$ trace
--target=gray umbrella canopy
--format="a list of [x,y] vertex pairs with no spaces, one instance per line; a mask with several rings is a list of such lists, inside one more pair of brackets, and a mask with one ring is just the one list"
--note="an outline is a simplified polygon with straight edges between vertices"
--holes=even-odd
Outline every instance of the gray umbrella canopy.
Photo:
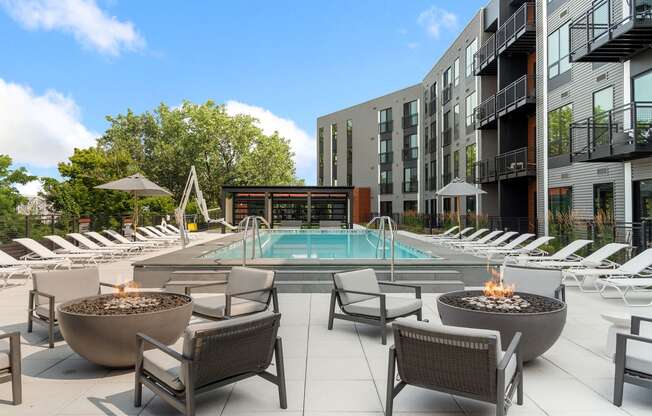
[[121,191],[129,193],[134,197],[134,204],[133,221],[134,229],[137,225],[138,221],[138,198],[142,196],[172,196],[172,193],[160,186],[156,184],[140,174],[136,174],[111,182],[94,187],[100,189]]
[[436,192],[436,195],[441,196],[451,197],[466,196],[472,196],[480,194],[486,194],[486,192],[470,184],[459,178],[455,178],[447,185],[443,187],[443,188]]

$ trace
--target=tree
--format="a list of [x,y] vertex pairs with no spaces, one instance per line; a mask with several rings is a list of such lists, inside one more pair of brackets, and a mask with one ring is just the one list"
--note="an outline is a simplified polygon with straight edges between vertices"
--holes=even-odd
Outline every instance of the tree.
[[5,242],[9,241],[14,237],[20,235],[22,230],[24,230],[25,223],[16,212],[16,207],[28,201],[19,192],[14,185],[19,184],[25,184],[37,178],[28,174],[25,168],[11,169],[12,159],[7,155],[0,155],[0,242]]

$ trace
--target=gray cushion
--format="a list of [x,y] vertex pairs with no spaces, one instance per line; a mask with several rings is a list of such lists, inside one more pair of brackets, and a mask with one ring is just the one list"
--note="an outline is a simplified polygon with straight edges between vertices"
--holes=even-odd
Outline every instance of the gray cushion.
[[[422,307],[422,299],[391,297],[386,297],[385,309],[386,309],[388,318],[393,318],[417,311]],[[380,317],[380,300],[378,297],[369,299],[343,306],[344,311],[348,313],[355,314],[365,315],[369,316]]]
[[[33,285],[36,290],[55,296],[55,300],[60,303],[79,298],[97,295],[99,290],[99,272],[97,268],[41,272],[33,273]],[[47,298],[43,297],[39,297],[36,304],[47,304]]]
[[[49,318],[49,303],[44,303],[42,304],[37,306],[35,312],[36,310],[36,314],[45,318]],[[58,320],[59,316],[59,312],[58,307],[61,303],[56,303],[54,304],[55,314],[55,319]]]
[[[235,294],[257,290],[271,289],[274,283],[274,272],[270,270],[265,270],[243,267],[233,267],[230,272],[228,278],[228,283],[225,292],[228,294]],[[241,296],[245,299],[256,300],[266,302],[269,297],[269,292],[262,292]]]
[[[153,349],[143,352],[143,369],[171,388],[178,391],[184,390],[183,375],[181,369],[181,363],[174,358],[158,349]],[[183,338],[176,343],[170,346],[170,348],[180,353],[183,345]]]
[[[335,287],[339,289],[372,293],[381,293],[374,269],[363,269],[354,271],[339,273],[334,274]],[[373,296],[341,293],[340,298],[343,305],[345,305],[374,298]]]
[[[199,314],[220,319],[225,317],[226,299],[225,294],[200,294],[192,294],[193,302],[193,311]],[[233,297],[231,305],[231,316],[235,316],[240,315],[263,311],[267,308],[268,304],[241,298]]]
[[0,341],[0,370],[2,370],[6,369],[10,367],[9,356],[10,358],[9,352],[10,354],[9,342],[2,340],[4,341]]
[[626,351],[627,351],[625,368],[643,373],[652,375],[652,344],[630,340],[628,339]]

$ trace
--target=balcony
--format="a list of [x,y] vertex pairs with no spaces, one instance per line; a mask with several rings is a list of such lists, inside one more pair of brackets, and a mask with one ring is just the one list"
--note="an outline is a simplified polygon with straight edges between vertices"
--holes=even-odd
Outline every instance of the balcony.
[[497,155],[495,164],[498,177],[500,180],[530,176],[536,176],[536,162],[535,149],[532,147],[524,147]]
[[418,192],[418,181],[416,179],[409,181],[405,181],[402,183],[403,187],[403,193],[414,193]]
[[379,132],[380,134],[387,133],[391,133],[393,130],[393,120],[383,122],[379,122]]
[[513,53],[526,53],[535,49],[536,45],[536,28],[535,19],[536,11],[534,2],[526,2],[503,24],[501,25],[496,33],[496,48],[498,55],[506,52]]
[[570,24],[570,62],[624,62],[643,50],[648,49],[652,41],[652,0],[629,0],[625,3],[621,0],[600,0]]
[[435,96],[429,101],[428,106],[428,114],[429,116],[433,116],[436,112],[437,97]]
[[478,161],[474,163],[474,177],[473,179],[474,183],[478,184],[495,182],[497,179],[496,175],[495,162],[495,158]]
[[393,152],[388,152],[384,153],[379,153],[379,164],[389,164],[393,163]]
[[478,105],[474,111],[475,125],[475,129],[480,130],[495,129],[497,124],[496,111],[496,97],[497,96],[493,95]]
[[581,122],[572,123],[570,129],[570,148],[574,150],[571,156],[572,162],[617,162],[628,161],[652,156],[652,102],[632,102],[601,115],[591,117]]
[[474,73],[476,76],[489,75],[496,75],[497,71],[496,48],[496,35],[491,35],[474,55]]
[[430,177],[428,180],[428,190],[432,191],[436,191],[437,189],[436,177]]
[[412,115],[403,116],[402,121],[402,128],[405,129],[417,126],[418,124],[418,114],[410,114]]
[[452,100],[452,95],[453,85],[449,83],[442,91],[442,106],[445,105]]
[[433,138],[428,141],[428,149],[429,153],[434,154],[436,153],[437,149],[437,142],[435,138]]
[[419,151],[418,147],[413,147],[411,148],[406,148],[402,149],[402,160],[405,161],[417,160],[418,159]]
[[518,111],[525,111],[534,110],[536,103],[536,97],[535,90],[536,82],[534,77],[529,75],[524,75],[506,87],[499,91],[496,95],[496,113],[498,117]]
[[393,183],[381,183],[379,184],[380,190],[380,194],[384,194],[382,195],[388,194],[392,194],[393,192]]
[[448,184],[452,181],[452,177],[451,173],[445,173],[447,174],[442,174],[442,183],[441,185],[442,187],[447,185]]
[[450,127],[442,132],[442,147],[445,147],[451,144],[452,140],[452,130]]

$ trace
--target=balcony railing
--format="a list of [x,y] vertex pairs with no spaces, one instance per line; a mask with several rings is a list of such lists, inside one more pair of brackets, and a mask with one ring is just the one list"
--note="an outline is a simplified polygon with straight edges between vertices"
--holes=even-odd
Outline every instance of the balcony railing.
[[393,131],[393,120],[388,120],[390,121],[380,122],[379,123],[379,133],[389,133]]
[[452,178],[452,174],[450,173],[444,173],[446,174],[442,174],[442,187],[445,186],[451,182]]
[[411,148],[406,148],[402,149],[402,160],[405,161],[416,160],[418,159],[419,151],[418,147],[413,147]]
[[536,175],[536,160],[534,147],[525,147],[500,154],[496,156],[496,169],[500,179],[506,179],[510,178]]
[[450,145],[452,141],[452,130],[450,127],[442,132],[442,147],[444,147]]
[[429,153],[433,154],[436,153],[437,149],[437,142],[435,138],[433,138],[429,140],[428,145],[428,149]]
[[393,183],[381,183],[379,184],[380,190],[380,194],[392,194],[393,192]]
[[428,112],[429,116],[433,116],[436,112],[437,98],[435,95],[429,102],[428,105]]
[[570,147],[573,151],[571,158],[573,162],[614,162],[632,160],[652,156],[652,102],[633,102],[604,113],[589,118],[580,122],[572,123],[570,129]]
[[535,90],[536,82],[534,77],[529,75],[523,75],[523,76],[498,92],[496,96],[496,111],[499,117],[521,108],[533,107],[536,102]]
[[442,91],[442,105],[445,105],[452,100],[452,95],[453,85],[449,83]]
[[476,76],[487,75],[495,75],[497,70],[496,59],[496,37],[494,33],[484,43],[474,55],[474,65],[475,69],[474,72]]
[[536,46],[536,27],[535,23],[536,9],[534,2],[526,2],[503,24],[500,27],[496,33],[496,49],[499,55],[505,51],[516,52],[527,52],[533,50]]
[[454,125],[453,130],[453,140],[458,140],[460,136],[460,127],[459,123],[458,123]]
[[412,114],[407,116],[403,116],[402,121],[402,125],[403,129],[413,127],[418,125],[418,114]]
[[404,181],[403,184],[403,192],[406,193],[414,193],[418,192],[418,182],[415,178],[414,180],[408,181]]
[[382,164],[389,164],[393,163],[393,152],[387,152],[385,153],[379,153],[379,163]]
[[428,179],[428,190],[432,191],[437,190],[437,184],[436,182],[437,178],[433,176]]
[[478,161],[474,163],[474,183],[488,183],[497,181],[495,163],[495,158]]
[[570,24],[570,61],[575,62],[620,62],[625,61],[641,51],[647,49],[652,41],[652,0],[629,0],[625,2],[621,0],[600,0],[593,3],[591,7]]
[[476,107],[474,112],[475,122],[475,126],[477,130],[495,128],[496,124],[496,96],[492,95]]

